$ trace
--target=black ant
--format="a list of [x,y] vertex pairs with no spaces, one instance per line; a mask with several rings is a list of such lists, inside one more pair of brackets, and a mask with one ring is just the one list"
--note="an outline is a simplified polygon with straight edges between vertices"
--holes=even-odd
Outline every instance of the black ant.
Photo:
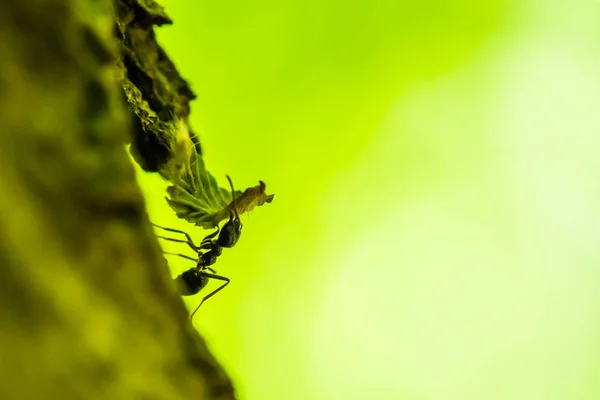
[[[167,254],[176,255],[196,262],[196,266],[189,269],[178,276],[175,281],[180,289],[181,295],[186,296],[190,296],[196,294],[207,285],[209,279],[216,279],[226,282],[203,298],[201,302],[190,316],[191,319],[204,302],[221,290],[230,283],[230,279],[221,275],[217,275],[215,270],[209,266],[216,263],[217,258],[222,254],[222,248],[232,248],[237,242],[241,234],[242,224],[237,211],[237,207],[233,185],[229,176],[227,176],[232,192],[233,202],[229,220],[224,224],[222,228],[217,227],[216,231],[206,236],[198,247],[194,244],[190,236],[186,232],[164,227],[155,224],[151,224],[164,230],[185,235],[187,240],[183,240],[160,236],[156,236],[162,239],[181,243],[185,243],[197,253],[198,257],[197,259],[181,254],[171,253],[164,253]],[[217,240],[213,239],[218,235]]]

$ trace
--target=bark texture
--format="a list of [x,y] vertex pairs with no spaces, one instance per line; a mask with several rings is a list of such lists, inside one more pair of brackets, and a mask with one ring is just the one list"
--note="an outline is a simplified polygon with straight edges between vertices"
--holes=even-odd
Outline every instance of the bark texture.
[[137,158],[147,170],[158,171],[169,162],[172,153],[171,138],[187,120],[192,92],[155,41],[151,26],[170,22],[161,7],[151,1],[118,0],[114,5],[108,0],[31,0],[0,2],[0,375],[0,399],[235,399],[233,385],[190,324],[185,306],[176,292],[165,261],[148,220],[143,199],[125,149],[132,132]]

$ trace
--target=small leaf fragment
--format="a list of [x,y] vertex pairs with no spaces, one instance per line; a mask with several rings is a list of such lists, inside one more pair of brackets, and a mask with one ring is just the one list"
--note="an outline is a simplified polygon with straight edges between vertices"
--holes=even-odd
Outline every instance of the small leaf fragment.
[[180,178],[173,182],[167,189],[168,196],[167,201],[178,217],[205,229],[213,229],[222,221],[229,218],[234,206],[233,196],[235,196],[235,203],[238,214],[242,214],[266,203],[271,203],[274,195],[266,195],[266,184],[260,180],[258,185],[247,189],[243,192],[235,189],[232,195],[231,190],[219,187],[215,177],[206,170],[202,156],[194,154],[194,159],[188,171],[182,174]]
[[[266,185],[263,181],[259,181],[259,185],[248,188],[238,197],[236,197],[236,209],[238,214],[242,214],[250,211],[256,207],[261,206],[265,203],[271,203],[274,197],[274,194],[268,195],[265,193]],[[223,209],[218,217],[220,221],[229,217],[230,214],[234,207],[234,201],[231,201],[228,206]]]

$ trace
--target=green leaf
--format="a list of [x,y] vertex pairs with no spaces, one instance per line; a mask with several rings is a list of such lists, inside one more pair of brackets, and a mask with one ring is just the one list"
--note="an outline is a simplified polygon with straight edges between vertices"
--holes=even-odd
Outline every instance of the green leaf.
[[235,196],[235,203],[238,214],[242,214],[273,200],[274,195],[265,194],[266,185],[261,180],[257,186],[248,188],[243,192],[236,190],[232,191],[218,186],[216,179],[206,169],[202,156],[195,154],[189,170],[183,173],[167,190],[168,196],[167,201],[178,217],[205,229],[213,229],[223,220],[228,219],[234,206],[233,196]]

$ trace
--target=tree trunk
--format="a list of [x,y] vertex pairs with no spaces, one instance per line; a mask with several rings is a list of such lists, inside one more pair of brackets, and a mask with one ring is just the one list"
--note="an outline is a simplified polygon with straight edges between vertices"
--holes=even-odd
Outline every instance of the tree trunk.
[[0,399],[235,399],[232,384],[191,325],[186,310],[173,285],[168,268],[148,220],[143,199],[125,149],[133,134],[134,153],[145,169],[163,172],[172,158],[173,127],[186,123],[192,93],[153,38],[152,25],[169,22],[161,8],[152,1],[117,0],[116,7],[107,0],[86,1],[48,0],[8,1],[0,3],[0,373]]

